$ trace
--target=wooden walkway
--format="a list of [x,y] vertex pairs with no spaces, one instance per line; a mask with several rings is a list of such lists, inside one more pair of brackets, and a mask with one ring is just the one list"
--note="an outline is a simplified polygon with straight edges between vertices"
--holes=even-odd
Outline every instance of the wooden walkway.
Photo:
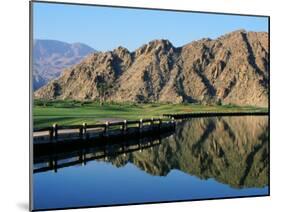
[[51,127],[40,128],[34,129],[33,136],[33,144],[41,144],[55,142],[59,141],[91,139],[95,138],[104,137],[114,137],[127,136],[147,133],[151,131],[161,131],[166,129],[175,127],[175,122],[173,118],[157,119],[142,119],[135,121],[129,121],[125,120],[122,122],[105,122],[104,124],[100,124],[88,125],[86,122],[81,125],[62,126],[55,124]]
[[155,146],[160,145],[163,139],[168,137],[173,134],[173,131],[167,132],[161,134],[131,139],[120,140],[117,142],[112,142],[109,144],[106,142],[93,142],[95,143],[87,142],[80,142],[80,145],[73,146],[70,142],[63,144],[59,142],[50,144],[49,143],[47,149],[46,146],[38,145],[35,151],[33,168],[33,172],[36,173],[44,172],[52,170],[56,173],[59,169],[76,165],[86,165],[86,163],[93,160],[102,159],[107,159],[107,157],[112,157],[122,155],[124,156],[129,153],[138,151],[141,152],[146,149],[152,148]]

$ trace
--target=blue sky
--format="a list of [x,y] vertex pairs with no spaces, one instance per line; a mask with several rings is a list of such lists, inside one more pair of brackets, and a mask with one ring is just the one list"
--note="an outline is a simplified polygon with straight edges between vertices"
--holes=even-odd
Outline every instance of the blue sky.
[[180,46],[195,40],[208,37],[215,38],[226,33],[239,29],[245,29],[249,31],[268,31],[268,18],[262,17],[238,16],[180,12],[116,8],[60,4],[40,3],[38,2],[34,4],[34,38],[41,39],[51,39],[63,41],[71,43],[78,42],[84,43],[98,50],[103,51],[111,50],[119,46],[123,46],[132,51],[144,44],[155,39],[168,39],[172,42],[174,46]]

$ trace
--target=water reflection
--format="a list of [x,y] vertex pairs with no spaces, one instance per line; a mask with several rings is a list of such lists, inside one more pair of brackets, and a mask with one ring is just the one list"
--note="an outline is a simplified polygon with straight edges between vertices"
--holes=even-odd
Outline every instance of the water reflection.
[[[268,134],[268,116],[244,116],[242,117],[228,117],[194,118],[177,123],[176,132],[163,135],[119,142],[110,145],[101,143],[78,149],[71,148],[67,150],[57,149],[50,151],[36,152],[34,160],[34,184],[35,191],[34,198],[36,208],[40,209],[57,207],[58,203],[62,207],[76,207],[107,204],[123,204],[154,201],[166,201],[237,196],[264,195],[268,194],[269,145]],[[59,201],[55,198],[54,193],[64,196],[67,189],[69,199],[64,198]],[[69,192],[69,186],[73,187],[73,198]],[[111,192],[111,197],[106,196],[106,192]],[[43,202],[47,197],[50,202]],[[114,186],[122,186],[114,190]],[[147,190],[149,194],[141,194]],[[79,197],[76,192],[82,192]],[[50,170],[57,171],[57,173],[50,172]],[[103,185],[103,189],[98,187]],[[132,165],[138,169],[132,168]],[[51,189],[49,184],[53,185]]]
[[238,188],[243,187],[263,187],[268,185],[268,120],[264,117],[222,117],[220,118],[204,118],[190,119],[178,124],[175,134],[162,140],[162,144],[152,149],[145,150],[141,153],[137,152],[130,153],[124,157],[112,157],[103,161],[108,161],[119,167],[129,162],[134,164],[151,175],[165,176],[173,169],[175,169],[194,175],[203,179],[214,178],[218,181]]
[[[268,184],[268,122],[266,117],[251,117],[232,117],[210,118],[197,118],[186,120],[178,124],[175,132],[172,136],[168,136],[145,138],[137,142],[131,141],[124,143],[112,145],[101,145],[86,149],[82,149],[72,152],[48,155],[44,157],[35,158],[35,172],[45,171],[69,166],[81,163],[85,165],[87,161],[94,160],[100,160],[112,163],[117,167],[123,166],[129,162],[135,165],[151,175],[166,176],[173,168],[200,177],[201,179],[214,178],[221,182],[226,183],[234,187],[262,187]],[[40,164],[46,162],[48,166],[40,169]]]

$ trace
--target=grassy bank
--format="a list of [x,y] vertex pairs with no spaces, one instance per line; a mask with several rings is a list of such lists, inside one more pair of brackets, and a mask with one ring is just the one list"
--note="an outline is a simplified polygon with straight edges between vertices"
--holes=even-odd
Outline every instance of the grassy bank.
[[41,127],[50,126],[54,123],[61,125],[66,125],[81,124],[84,122],[91,124],[114,120],[134,120],[144,118],[158,117],[165,113],[185,113],[208,112],[266,112],[268,108],[260,108],[249,106],[222,105],[210,106],[191,104],[162,104],[158,103],[150,104],[140,104],[124,103],[120,104],[114,103],[106,103],[102,106],[96,102],[63,101],[59,100],[55,101],[45,101],[35,100],[33,114],[35,128]]

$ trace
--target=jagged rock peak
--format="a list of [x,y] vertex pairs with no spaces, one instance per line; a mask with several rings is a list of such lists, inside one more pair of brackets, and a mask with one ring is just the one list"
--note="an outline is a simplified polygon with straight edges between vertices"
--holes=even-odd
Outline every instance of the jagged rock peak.
[[113,86],[109,86],[107,100],[111,101],[154,102],[216,104],[225,104],[248,105],[268,107],[268,99],[269,55],[268,42],[268,34],[263,32],[247,32],[243,30],[239,30],[214,39],[202,39],[176,48],[167,40],[162,39],[149,42],[131,53],[125,47],[119,47],[112,51],[95,53],[79,64],[71,68],[73,73],[71,76],[67,74],[57,79],[57,83],[60,88],[60,92],[52,92],[55,94],[50,97],[47,93],[53,90],[59,90],[49,85],[42,88],[35,93],[35,98],[82,99],[89,99],[96,100],[100,98],[97,91],[97,85],[93,78],[102,73],[106,82]]
[[130,52],[127,48],[120,46],[118,47],[117,48],[113,50],[113,54],[115,54],[120,57],[124,57],[126,54],[130,54]]
[[174,46],[172,44],[169,40],[165,39],[157,39],[150,41],[148,44],[148,45],[153,47],[162,46],[166,48],[170,48]]
[[138,56],[142,54],[147,54],[160,51],[169,51],[170,49],[174,49],[174,47],[170,41],[165,39],[155,39],[157,40],[153,40],[146,44],[145,44],[139,48],[135,51],[137,57]]
[[229,38],[234,37],[240,37],[244,35],[247,35],[252,32],[249,31],[248,33],[245,29],[240,29],[230,32],[227,33],[219,37],[218,40]]

